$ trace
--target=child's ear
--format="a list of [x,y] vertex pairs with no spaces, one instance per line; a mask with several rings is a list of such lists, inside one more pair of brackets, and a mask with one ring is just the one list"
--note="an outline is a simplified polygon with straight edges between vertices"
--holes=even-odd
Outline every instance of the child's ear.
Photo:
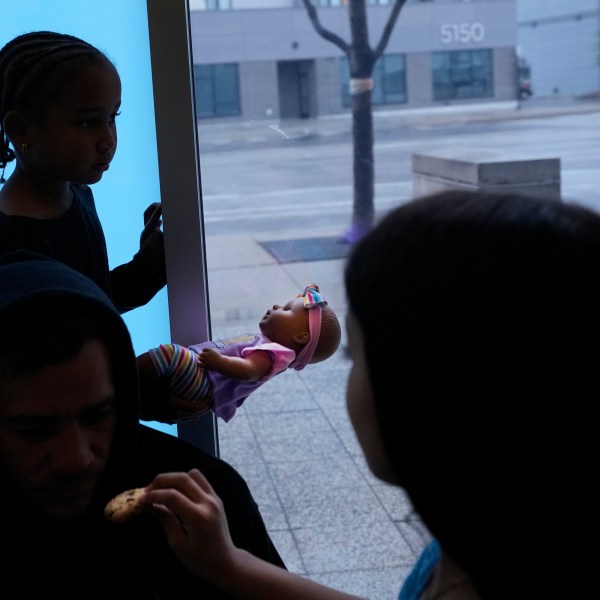
[[17,145],[21,142],[21,138],[26,135],[27,129],[27,122],[22,112],[17,110],[12,110],[7,112],[3,120],[3,128],[6,135],[13,145]]
[[310,333],[306,331],[296,333],[293,337],[293,341],[298,344],[305,345],[310,339]]

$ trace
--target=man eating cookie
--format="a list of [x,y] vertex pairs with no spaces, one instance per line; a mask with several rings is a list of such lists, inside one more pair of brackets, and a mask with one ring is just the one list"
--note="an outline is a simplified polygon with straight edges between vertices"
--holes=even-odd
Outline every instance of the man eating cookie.
[[105,294],[88,279],[58,262],[29,252],[0,257],[0,471],[4,487],[0,499],[5,570],[22,598],[59,597],[63,599],[187,598],[230,598],[190,574],[174,556],[158,523],[143,513],[125,522],[113,523],[103,514],[108,501],[120,493],[147,485],[159,472],[201,469],[225,503],[229,528],[237,545],[274,564],[283,566],[245,481],[230,465],[175,437],[140,424],[135,356],[127,327]]

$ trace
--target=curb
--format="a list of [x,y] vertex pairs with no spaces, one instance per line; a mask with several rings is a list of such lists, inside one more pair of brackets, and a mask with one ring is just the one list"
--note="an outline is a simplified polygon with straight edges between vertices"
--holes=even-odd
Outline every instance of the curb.
[[[458,125],[477,122],[488,122],[510,120],[518,120],[591,113],[600,111],[600,102],[596,98],[583,100],[567,99],[548,99],[549,104],[541,104],[545,99],[487,103],[487,104],[408,109],[393,111],[373,111],[373,127],[375,132],[401,126],[424,127],[433,127],[441,125]],[[330,115],[304,120],[296,119],[277,121],[263,119],[239,120],[215,123],[198,123],[200,145],[206,151],[224,149],[228,146],[239,147],[288,142],[303,142],[325,137],[348,135],[352,133],[352,116],[350,112],[338,115]]]

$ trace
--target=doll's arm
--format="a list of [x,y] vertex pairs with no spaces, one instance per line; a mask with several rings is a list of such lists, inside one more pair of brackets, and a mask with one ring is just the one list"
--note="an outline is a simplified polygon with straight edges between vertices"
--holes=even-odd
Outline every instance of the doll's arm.
[[206,368],[210,370],[215,371],[229,378],[242,381],[255,381],[269,373],[273,365],[273,361],[269,352],[258,350],[243,358],[226,356],[221,354],[216,350],[211,348],[204,348],[199,356],[199,363]]

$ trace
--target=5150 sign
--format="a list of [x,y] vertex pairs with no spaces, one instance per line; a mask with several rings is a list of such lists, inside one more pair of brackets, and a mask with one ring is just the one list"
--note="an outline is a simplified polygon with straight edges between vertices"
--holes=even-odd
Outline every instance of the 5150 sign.
[[485,29],[483,24],[479,22],[468,23],[464,22],[463,23],[451,24],[442,24],[440,30],[440,41],[444,44],[482,42],[485,37]]

